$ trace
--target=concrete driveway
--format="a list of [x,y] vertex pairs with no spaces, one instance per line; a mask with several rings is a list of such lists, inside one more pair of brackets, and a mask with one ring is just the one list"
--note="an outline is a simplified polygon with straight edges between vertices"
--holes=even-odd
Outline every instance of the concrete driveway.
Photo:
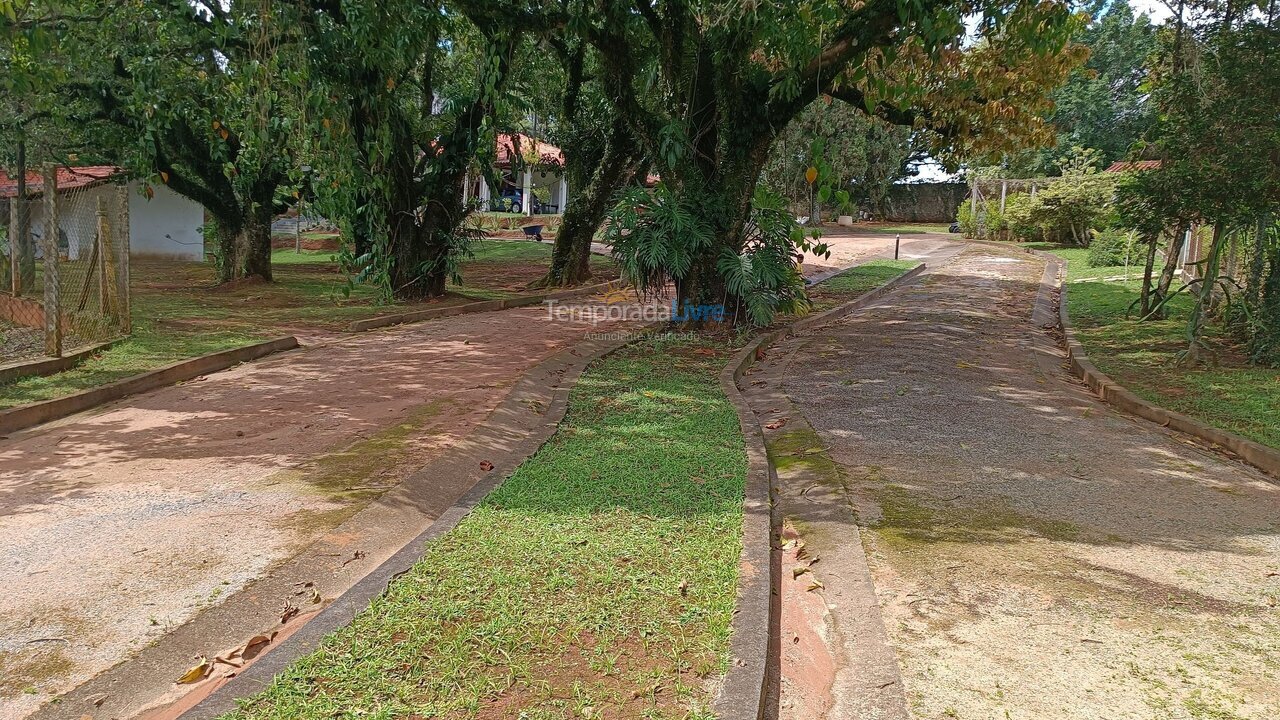
[[[0,664],[0,720],[14,720],[169,635],[322,539],[328,544],[311,568],[318,596],[332,597],[388,556],[467,489],[456,476],[436,478],[410,500],[361,531],[335,535],[332,530],[483,423],[521,375],[545,359],[579,342],[590,331],[617,328],[616,320],[596,326],[581,321],[549,319],[546,309],[538,307],[450,318],[354,336],[284,354],[146,394],[0,439]],[[290,601],[306,610],[311,595],[259,598],[268,616]],[[244,639],[230,632],[201,650],[213,654]],[[78,719],[85,708],[61,708]]]
[[1257,471],[1141,420],[1115,413],[1064,373],[1052,342],[1032,317],[1043,263],[975,246],[912,286],[855,315],[773,349],[748,390],[759,413],[790,421],[766,433],[779,468],[782,510],[812,566],[791,551],[788,562],[805,573],[784,607],[782,718],[1139,719],[1206,718],[1266,720],[1280,716],[1280,486]]

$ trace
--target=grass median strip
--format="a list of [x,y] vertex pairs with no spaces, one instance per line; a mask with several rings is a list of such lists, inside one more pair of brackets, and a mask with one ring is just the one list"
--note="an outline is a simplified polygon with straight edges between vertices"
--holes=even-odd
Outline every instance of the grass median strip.
[[716,380],[731,351],[720,344],[657,337],[643,340],[593,364],[572,391],[568,414],[553,438],[453,530],[431,545],[421,561],[345,628],[327,638],[320,649],[295,664],[232,716],[241,720],[310,717],[347,718],[697,718],[709,716],[710,682],[724,670],[738,577],[746,457],[736,415]]
[[900,260],[876,259],[853,267],[818,284],[811,289],[811,297],[814,303],[814,312],[827,310],[877,288],[909,271],[921,263],[916,260]]

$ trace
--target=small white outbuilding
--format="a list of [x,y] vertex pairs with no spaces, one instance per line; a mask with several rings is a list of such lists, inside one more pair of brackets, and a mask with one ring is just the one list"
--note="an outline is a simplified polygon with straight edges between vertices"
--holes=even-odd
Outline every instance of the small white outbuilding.
[[[203,233],[204,213],[202,206],[162,185],[151,185],[149,193],[145,184],[134,179],[127,182],[129,202],[130,256],[199,261],[204,259]],[[57,172],[58,194],[63,201],[59,207],[60,246],[70,259],[74,261],[82,248],[92,248],[92,234],[96,230],[98,199],[109,200],[124,180],[123,169],[111,166],[87,166],[83,167],[58,167]],[[44,203],[32,201],[29,212],[32,237],[43,236]],[[17,180],[0,170],[0,195],[6,207],[17,194]],[[28,197],[39,197],[43,191],[43,181],[39,173],[29,171],[27,179]]]

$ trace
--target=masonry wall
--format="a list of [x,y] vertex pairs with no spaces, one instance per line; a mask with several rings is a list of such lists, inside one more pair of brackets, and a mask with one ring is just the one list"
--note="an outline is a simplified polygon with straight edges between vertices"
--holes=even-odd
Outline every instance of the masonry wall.
[[968,196],[968,186],[962,183],[949,182],[923,183],[899,184],[892,186],[886,199],[883,220],[905,222],[950,223],[956,219],[956,211],[960,203]]

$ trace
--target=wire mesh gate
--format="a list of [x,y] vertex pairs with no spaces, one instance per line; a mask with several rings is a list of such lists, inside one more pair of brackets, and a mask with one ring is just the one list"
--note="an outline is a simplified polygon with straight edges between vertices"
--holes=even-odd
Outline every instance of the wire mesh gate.
[[129,200],[127,188],[94,178],[90,183],[75,177],[73,170],[47,167],[40,176],[31,178],[32,193],[26,198],[10,198],[0,249],[0,365],[45,356],[58,357],[77,348],[127,335],[131,329],[129,293]]

